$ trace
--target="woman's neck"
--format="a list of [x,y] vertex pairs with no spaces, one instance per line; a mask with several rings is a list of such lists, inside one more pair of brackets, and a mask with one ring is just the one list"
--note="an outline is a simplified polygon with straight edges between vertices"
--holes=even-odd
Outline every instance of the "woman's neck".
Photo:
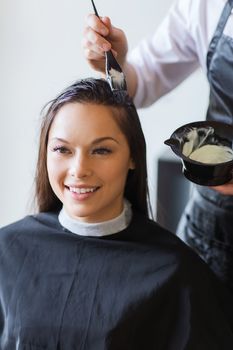
[[67,213],[63,207],[59,214],[58,218],[61,225],[73,233],[83,236],[90,236],[99,237],[113,234],[121,231],[125,229],[129,224],[131,220],[132,216],[132,212],[131,205],[128,200],[125,199],[124,202],[123,210],[120,215],[110,220],[102,222],[96,223],[88,223],[71,218]]

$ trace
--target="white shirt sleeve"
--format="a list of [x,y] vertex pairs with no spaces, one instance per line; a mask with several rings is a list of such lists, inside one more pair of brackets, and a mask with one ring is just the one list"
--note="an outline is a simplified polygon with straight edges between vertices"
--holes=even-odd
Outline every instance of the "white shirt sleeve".
[[142,41],[129,55],[128,60],[135,68],[138,80],[138,84],[136,94],[134,100],[135,104],[138,108],[148,106],[165,94],[173,89],[195,70],[200,65],[197,53],[196,43],[193,37],[191,28],[192,22],[191,14],[192,10],[192,0],[178,0],[171,7],[168,14],[155,33],[151,38]]

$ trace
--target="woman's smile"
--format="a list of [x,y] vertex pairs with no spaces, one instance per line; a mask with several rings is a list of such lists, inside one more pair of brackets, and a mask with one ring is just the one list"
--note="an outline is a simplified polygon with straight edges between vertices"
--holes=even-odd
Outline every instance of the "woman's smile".
[[65,187],[70,193],[73,199],[77,200],[78,201],[82,201],[93,197],[93,195],[102,187],[98,186],[93,187],[87,186],[82,186],[78,187],[72,186],[65,186]]

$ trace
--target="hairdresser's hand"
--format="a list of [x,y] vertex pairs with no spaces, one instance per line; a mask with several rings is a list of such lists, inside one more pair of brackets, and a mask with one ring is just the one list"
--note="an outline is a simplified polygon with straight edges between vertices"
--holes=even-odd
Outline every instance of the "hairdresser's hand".
[[233,195],[233,180],[232,180],[226,184],[218,186],[211,187],[211,188],[224,195]]
[[111,49],[114,55],[117,59],[119,64],[123,67],[128,49],[127,41],[126,37],[124,33],[121,29],[115,28],[108,17],[103,17],[102,16],[100,20],[95,14],[90,14],[87,18],[83,36],[83,44],[84,54],[88,62],[92,68],[98,71],[103,72],[105,71],[105,57],[104,52]]

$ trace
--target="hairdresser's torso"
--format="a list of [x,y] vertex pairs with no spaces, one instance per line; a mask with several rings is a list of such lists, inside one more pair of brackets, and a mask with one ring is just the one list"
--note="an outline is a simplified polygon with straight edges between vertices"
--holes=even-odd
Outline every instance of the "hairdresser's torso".
[[[177,0],[172,6],[168,14],[156,31],[153,37],[144,40],[129,54],[129,59],[133,64],[136,70],[138,77],[138,87],[135,99],[135,103],[138,107],[150,105],[160,97],[173,89],[200,66],[207,75],[207,55],[210,43],[214,34],[224,7],[227,1],[225,0]],[[224,29],[224,34],[233,39],[233,14],[231,14]]]

